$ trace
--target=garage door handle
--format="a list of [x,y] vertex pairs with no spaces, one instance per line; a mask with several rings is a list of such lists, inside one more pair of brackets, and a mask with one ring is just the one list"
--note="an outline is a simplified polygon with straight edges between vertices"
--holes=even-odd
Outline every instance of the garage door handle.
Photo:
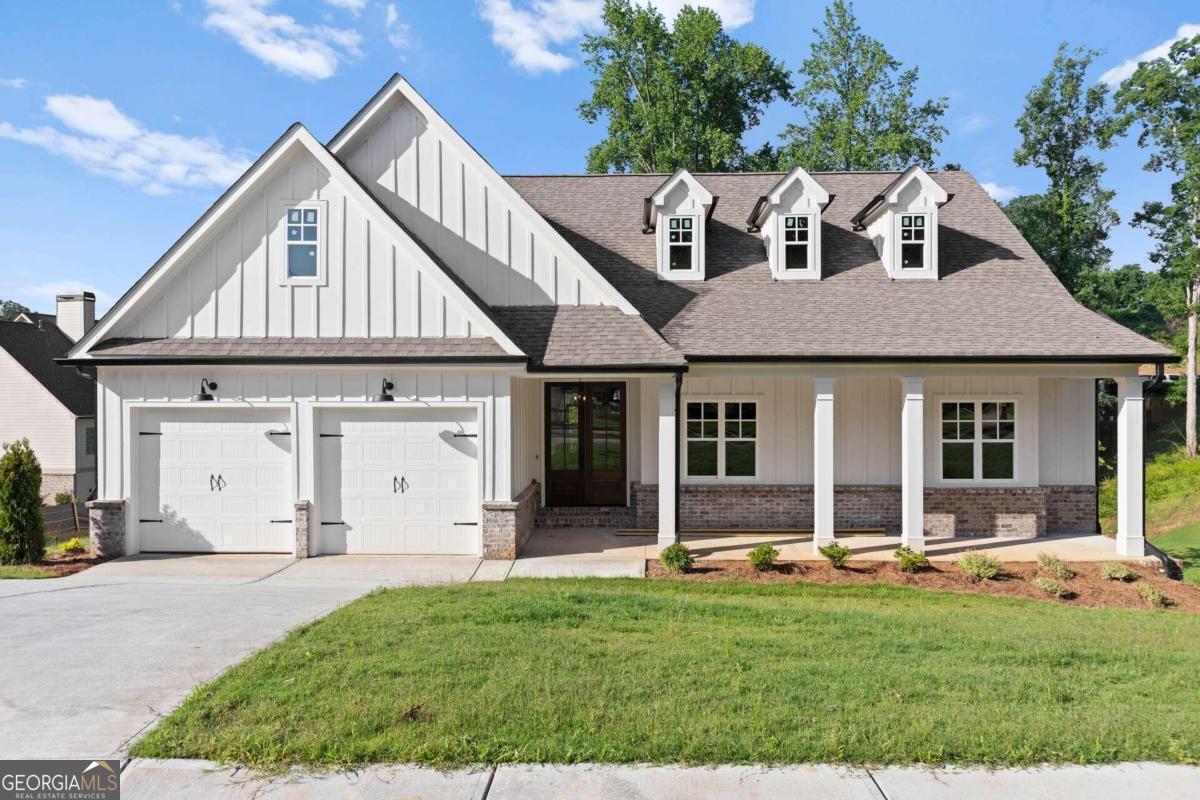
[[224,480],[222,475],[218,474],[216,481],[216,485],[219,492],[228,485]]
[[398,491],[400,486],[398,478],[395,476],[393,476],[393,491],[394,495]]
[[216,486],[216,480],[215,475],[210,473],[210,492],[215,490]]

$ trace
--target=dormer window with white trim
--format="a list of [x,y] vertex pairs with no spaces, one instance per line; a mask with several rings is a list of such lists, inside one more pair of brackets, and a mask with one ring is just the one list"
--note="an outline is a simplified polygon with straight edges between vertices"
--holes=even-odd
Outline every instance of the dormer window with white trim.
[[914,166],[905,171],[851,219],[854,229],[867,231],[889,276],[894,279],[938,279],[938,209],[950,200],[950,195],[920,167]]
[[905,214],[899,216],[900,251],[900,268],[905,270],[914,269],[927,269],[928,252],[926,236],[927,226],[927,216],[923,214]]
[[326,202],[322,201],[301,201],[286,204],[282,210],[283,227],[282,232],[281,262],[279,267],[280,285],[298,285],[302,286],[323,285],[326,278],[325,264],[327,257],[325,245],[327,226]]
[[707,219],[717,199],[686,170],[679,170],[666,180],[644,203],[644,233],[656,235],[657,241],[657,273],[662,278],[675,281],[703,280],[705,276],[705,232]]
[[748,231],[761,231],[773,277],[777,280],[808,279],[821,279],[821,214],[832,198],[826,190],[801,167],[792,170],[758,201],[747,220]]

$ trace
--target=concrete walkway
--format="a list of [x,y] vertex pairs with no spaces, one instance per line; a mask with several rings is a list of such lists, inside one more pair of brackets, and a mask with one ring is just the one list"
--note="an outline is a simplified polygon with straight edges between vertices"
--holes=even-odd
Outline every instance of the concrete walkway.
[[691,800],[695,798],[818,798],[822,800],[960,800],[967,797],[994,800],[1056,800],[1078,797],[1108,797],[1126,800],[1195,800],[1200,786],[1200,767],[1140,763],[1085,767],[1073,766],[1007,770],[894,768],[862,769],[815,765],[774,768],[738,766],[707,768],[599,765],[558,766],[542,765],[502,765],[493,769],[446,772],[411,766],[373,766],[351,772],[309,773],[297,771],[266,779],[239,769],[220,768],[208,762],[133,760],[122,772],[122,796],[128,800],[169,797],[179,800],[218,798],[287,798],[297,800],[354,797],[375,798],[396,797],[449,800]]

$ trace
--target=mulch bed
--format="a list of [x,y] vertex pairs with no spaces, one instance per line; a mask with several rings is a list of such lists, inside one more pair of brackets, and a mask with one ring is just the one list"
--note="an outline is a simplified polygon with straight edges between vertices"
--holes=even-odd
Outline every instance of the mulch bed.
[[690,572],[679,575],[669,573],[659,561],[647,561],[646,576],[650,578],[691,581],[740,580],[751,582],[803,582],[827,584],[838,583],[859,584],[881,582],[920,588],[999,596],[1022,597],[1075,606],[1138,609],[1149,609],[1148,603],[1138,594],[1137,583],[1150,583],[1175,604],[1170,609],[1200,613],[1200,587],[1171,580],[1150,566],[1128,565],[1139,575],[1138,580],[1126,583],[1103,579],[1099,573],[1100,562],[1069,562],[1077,576],[1062,582],[1073,592],[1069,598],[1060,599],[1051,597],[1033,583],[1035,577],[1053,577],[1039,571],[1035,563],[1023,562],[1004,563],[1003,573],[995,580],[979,580],[962,572],[951,562],[933,562],[930,568],[918,573],[905,573],[893,562],[854,561],[842,569],[836,569],[826,562],[779,562],[771,569],[759,572],[744,561],[698,561]]
[[107,560],[85,552],[80,554],[62,553],[56,553],[47,556],[35,566],[51,574],[55,577],[62,577],[80,572]]

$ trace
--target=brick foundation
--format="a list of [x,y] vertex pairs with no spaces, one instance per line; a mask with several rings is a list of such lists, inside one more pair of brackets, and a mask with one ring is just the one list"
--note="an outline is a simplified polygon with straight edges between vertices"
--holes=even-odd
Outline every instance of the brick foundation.
[[[1057,533],[1090,533],[1095,531],[1095,486],[1045,486],[1033,487],[925,488],[925,534],[931,538],[957,536],[1000,536],[1026,537]],[[729,529],[784,528],[812,529],[812,487],[808,485],[775,485],[743,484],[714,486],[685,485],[680,488],[680,528],[725,528]],[[901,534],[901,491],[898,485],[840,485],[835,487],[835,527],[839,529],[882,528],[889,535]],[[631,483],[636,528],[657,528],[658,515],[658,488],[656,484]]]
[[311,505],[308,501],[297,501],[294,507],[294,554],[296,558],[307,558],[309,554]]
[[539,484],[534,480],[514,501],[489,501],[482,503],[483,558],[494,560],[510,560],[518,557],[522,546],[534,529],[535,511],[539,494]]
[[634,527],[636,522],[636,514],[633,506],[555,507],[540,506],[536,511],[536,528],[625,528]]
[[125,505],[123,500],[94,500],[87,503],[89,522],[89,539],[92,553],[104,558],[119,557],[125,555]]

